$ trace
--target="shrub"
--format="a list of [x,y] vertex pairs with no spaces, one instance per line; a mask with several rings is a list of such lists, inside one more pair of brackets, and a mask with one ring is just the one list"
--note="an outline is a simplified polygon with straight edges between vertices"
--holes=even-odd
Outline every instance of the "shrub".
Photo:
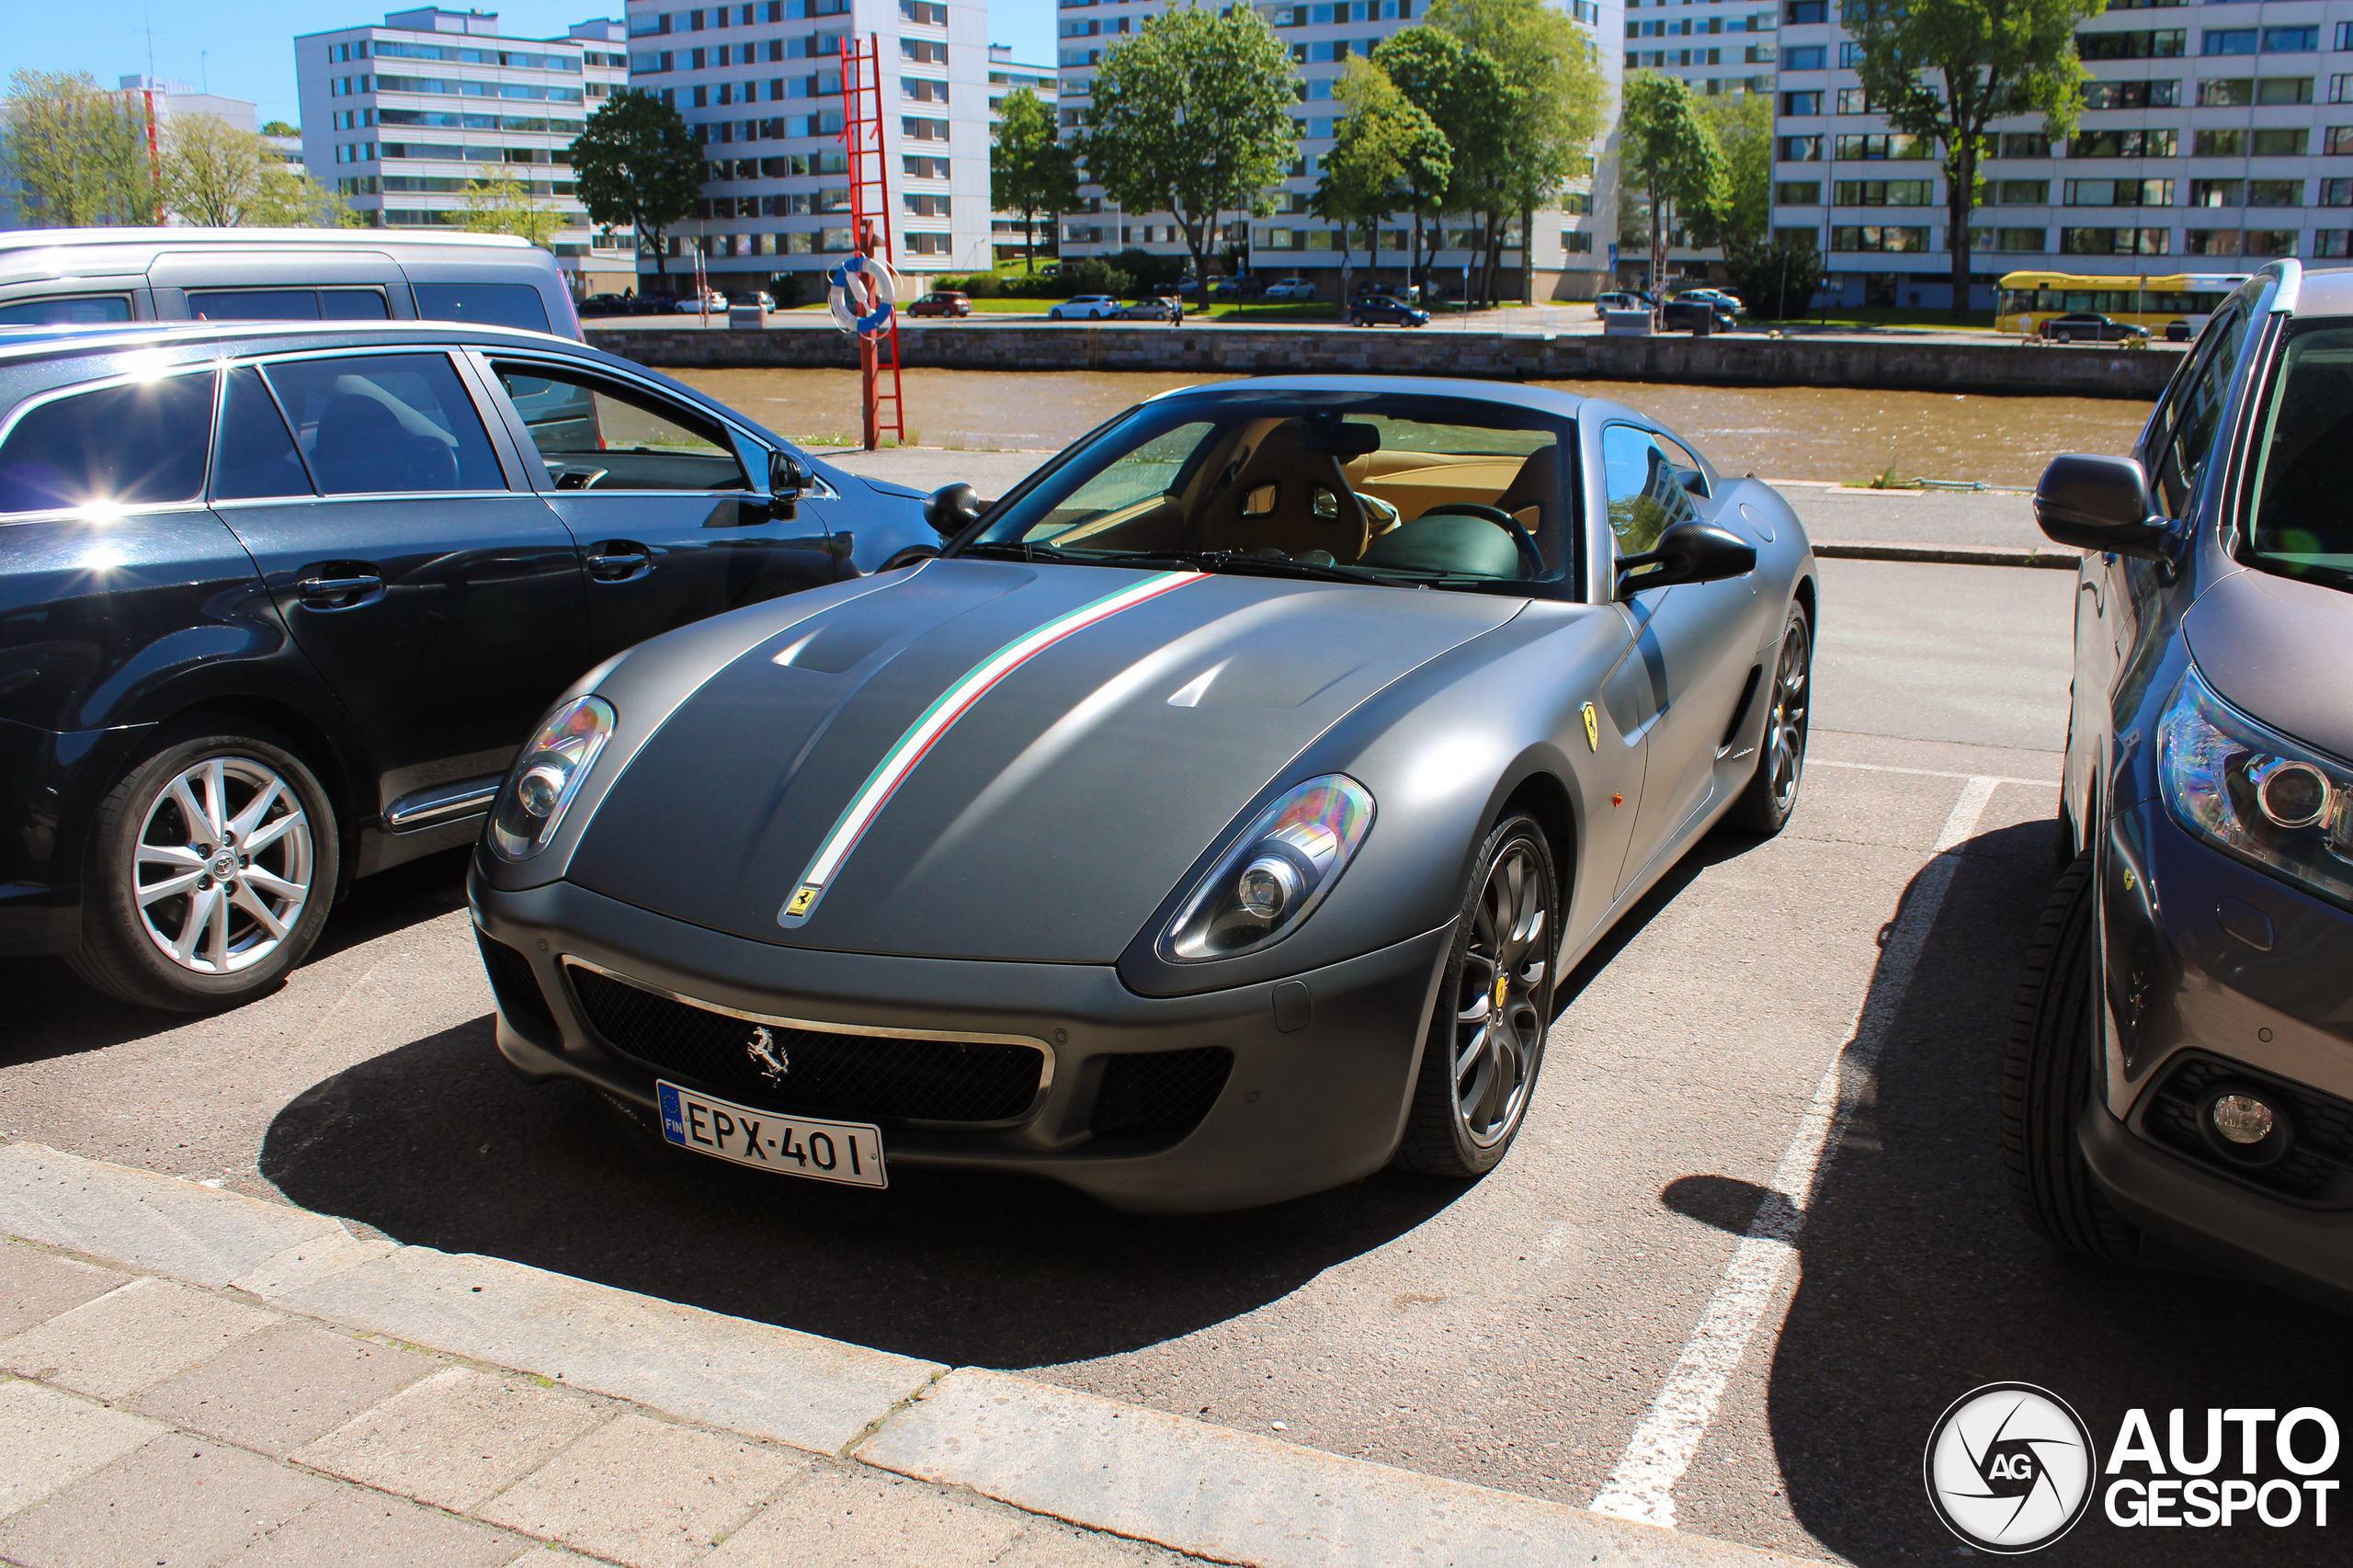
[[975,299],[987,299],[999,297],[1002,291],[1002,279],[995,273],[978,273],[967,278],[959,285],[969,297]]
[[804,274],[791,271],[771,274],[767,289],[778,309],[789,309],[801,302]]
[[[1189,267],[1189,261],[1184,256],[1156,255],[1138,248],[1131,248],[1117,254],[1110,262],[1113,267],[1129,274],[1135,285],[1147,290],[1174,285]],[[1116,290],[1084,290],[1111,292]]]

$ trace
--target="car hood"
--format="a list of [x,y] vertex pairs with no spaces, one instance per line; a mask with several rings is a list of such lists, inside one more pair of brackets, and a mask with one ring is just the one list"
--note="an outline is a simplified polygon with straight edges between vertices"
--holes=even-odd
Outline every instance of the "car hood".
[[[938,560],[790,625],[711,672],[629,761],[596,808],[565,871],[574,883],[695,925],[778,945],[880,954],[1112,963],[1207,848],[1315,736],[1376,692],[1432,658],[1510,619],[1525,603],[1514,597],[1094,567]],[[787,926],[787,906],[813,878],[823,888],[802,923]]]
[[2202,676],[2219,695],[2254,718],[2339,758],[2353,760],[2353,715],[2341,696],[2353,681],[2353,593],[2252,569],[2229,572],[2200,595],[2183,619],[2183,632]]

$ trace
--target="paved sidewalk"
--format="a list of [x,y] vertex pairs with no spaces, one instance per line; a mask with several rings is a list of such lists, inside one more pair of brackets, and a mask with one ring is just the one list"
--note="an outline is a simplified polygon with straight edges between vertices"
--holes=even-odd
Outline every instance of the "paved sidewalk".
[[598,1561],[642,1568],[796,1563],[1095,1568],[1211,1561],[1314,1568],[1362,1563],[1768,1565],[1795,1560],[1337,1456],[999,1373],[944,1367],[694,1309],[499,1260],[357,1238],[331,1217],[20,1142],[0,1149],[0,1560],[25,1568],[324,1568]]

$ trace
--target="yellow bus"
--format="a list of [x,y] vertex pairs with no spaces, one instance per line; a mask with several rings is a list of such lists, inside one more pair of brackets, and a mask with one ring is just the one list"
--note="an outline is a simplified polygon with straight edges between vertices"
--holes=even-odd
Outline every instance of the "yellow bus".
[[2026,335],[2038,333],[2043,321],[2061,314],[2090,312],[2146,328],[2154,337],[2193,340],[2215,308],[2250,275],[2080,275],[2019,270],[2000,278],[1996,329]]

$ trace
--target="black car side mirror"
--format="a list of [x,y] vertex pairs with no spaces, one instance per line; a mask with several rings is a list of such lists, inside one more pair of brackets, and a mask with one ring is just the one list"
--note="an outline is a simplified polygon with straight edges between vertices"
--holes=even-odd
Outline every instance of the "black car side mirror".
[[979,520],[983,511],[982,504],[971,484],[959,483],[947,485],[934,492],[924,503],[925,519],[943,540],[952,540]]
[[2063,454],[2049,463],[2034,495],[2036,521],[2047,537],[2061,544],[2152,561],[2167,560],[2168,528],[2163,519],[2153,515],[2154,506],[2144,471],[2135,459],[2089,454]]
[[797,519],[797,505],[800,494],[809,487],[810,476],[807,470],[790,453],[771,452],[768,481],[774,517],[780,520]]
[[1619,559],[1616,595],[1620,600],[1650,588],[1677,584],[1711,582],[1746,574],[1756,569],[1756,549],[1724,528],[1693,519],[1672,525],[1660,535],[1653,551],[1623,556]]

